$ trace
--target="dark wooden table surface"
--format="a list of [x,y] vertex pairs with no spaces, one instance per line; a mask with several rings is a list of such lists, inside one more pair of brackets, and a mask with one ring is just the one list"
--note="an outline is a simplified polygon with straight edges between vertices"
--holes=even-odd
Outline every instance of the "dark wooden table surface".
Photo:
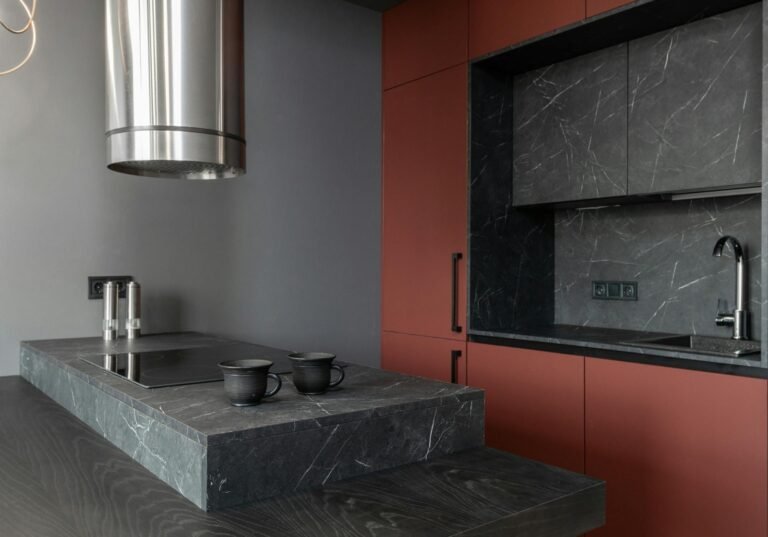
[[515,536],[535,537],[575,536],[604,523],[604,482],[485,448],[452,455],[433,461],[339,482],[326,487],[226,511],[205,514],[20,377],[4,377],[0,379],[0,536],[57,537],[185,536],[330,537],[460,536],[467,537]]

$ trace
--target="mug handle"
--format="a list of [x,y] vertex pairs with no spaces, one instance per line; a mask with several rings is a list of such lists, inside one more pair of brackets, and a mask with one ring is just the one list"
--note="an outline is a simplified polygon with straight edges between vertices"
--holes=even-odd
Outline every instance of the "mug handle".
[[273,396],[279,392],[282,386],[282,381],[280,376],[274,373],[267,373],[267,377],[275,380],[277,384],[271,391],[265,393],[264,398]]
[[331,364],[331,369],[333,369],[337,370],[340,374],[339,378],[335,381],[334,381],[329,384],[329,388],[332,388],[338,386],[344,379],[345,378],[345,374],[344,369],[340,366],[336,364]]

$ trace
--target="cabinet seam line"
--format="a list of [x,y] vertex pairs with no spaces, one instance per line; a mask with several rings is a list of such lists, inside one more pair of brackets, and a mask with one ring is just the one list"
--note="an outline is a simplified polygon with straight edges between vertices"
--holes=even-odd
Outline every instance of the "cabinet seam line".
[[393,86],[389,87],[382,87],[382,91],[385,92],[402,87],[408,84],[419,81],[455,68],[463,65],[467,65],[469,63],[466,61],[462,61],[457,63],[427,74],[418,77],[414,79],[404,81]]

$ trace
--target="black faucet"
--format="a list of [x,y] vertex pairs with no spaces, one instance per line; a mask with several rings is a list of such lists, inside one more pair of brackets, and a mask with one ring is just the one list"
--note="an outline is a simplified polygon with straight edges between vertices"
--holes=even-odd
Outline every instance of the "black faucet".
[[738,340],[745,340],[749,339],[748,329],[749,317],[749,313],[746,308],[747,300],[746,262],[744,251],[740,243],[735,237],[729,236],[723,236],[716,243],[712,255],[718,257],[722,256],[723,247],[726,243],[730,243],[733,251],[736,264],[736,305],[735,310],[731,313],[718,312],[715,321],[718,326],[733,326],[733,334],[732,338]]

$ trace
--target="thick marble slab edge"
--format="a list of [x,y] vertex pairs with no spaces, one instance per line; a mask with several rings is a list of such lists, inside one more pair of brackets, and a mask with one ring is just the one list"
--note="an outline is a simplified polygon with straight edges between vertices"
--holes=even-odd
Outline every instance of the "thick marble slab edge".
[[206,447],[173,429],[162,424],[133,407],[103,391],[45,357],[23,349],[21,359],[21,376],[46,395],[165,482],[201,509],[206,509],[206,499],[204,482],[207,463]]
[[[144,402],[144,397],[148,396],[147,390],[112,375],[80,360],[84,356],[89,356],[130,352],[156,351],[186,348],[208,347],[235,343],[230,340],[191,332],[186,333],[161,334],[129,341],[122,339],[112,343],[105,343],[101,338],[75,338],[25,341],[21,342],[20,374],[26,378],[32,358],[41,358],[108,394],[140,412],[147,414],[155,414],[150,404]],[[206,439],[201,433],[161,412],[157,419],[165,424],[204,445]]]
[[[295,391],[289,374],[284,377],[284,387],[278,395],[256,407],[238,408],[230,406],[220,382],[152,389],[145,389],[80,360],[81,356],[105,353],[104,342],[94,339],[24,342],[21,347],[21,376],[203,510],[217,510],[293,492],[482,446],[484,442],[484,396],[481,390],[347,364],[344,385],[321,396],[304,396]],[[109,347],[108,352],[142,351],[228,344],[227,340],[194,334],[144,337],[140,344],[121,343]],[[257,345],[253,350],[266,357],[289,352]]]
[[317,429],[306,429],[294,433],[275,436],[255,442],[251,439],[230,442],[222,445],[208,446],[208,500],[218,509],[242,504],[241,498],[262,499],[310,487],[317,486],[411,463],[428,461],[438,456],[454,453],[481,446],[484,438],[484,402],[482,399],[453,405],[418,409],[343,423]]
[[[148,390],[121,379],[79,359],[83,356],[105,353],[104,343],[96,337],[67,340],[22,341],[22,372],[27,355],[41,356],[132,407],[204,445],[289,433],[422,408],[440,407],[483,398],[482,390],[443,383],[355,365],[346,368],[347,379],[340,389],[320,397],[308,397],[297,394],[289,382],[275,399],[266,400],[258,407],[240,409],[229,406],[220,382]],[[122,340],[117,347],[110,347],[109,352],[118,352],[198,347],[237,343],[230,340],[194,333],[147,336],[131,346]],[[261,346],[260,356],[288,352],[278,349]]]

